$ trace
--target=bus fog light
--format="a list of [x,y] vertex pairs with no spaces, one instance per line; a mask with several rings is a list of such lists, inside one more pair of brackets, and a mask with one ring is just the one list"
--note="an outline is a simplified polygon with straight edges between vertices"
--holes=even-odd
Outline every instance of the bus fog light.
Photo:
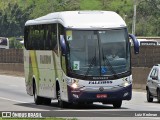
[[73,94],[73,97],[78,98],[80,97],[76,94]]
[[125,97],[130,94],[127,92],[125,93],[124,93],[123,97]]

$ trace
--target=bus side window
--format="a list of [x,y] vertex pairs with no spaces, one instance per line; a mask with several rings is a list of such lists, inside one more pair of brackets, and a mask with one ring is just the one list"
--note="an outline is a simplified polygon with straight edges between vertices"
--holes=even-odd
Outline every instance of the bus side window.
[[24,33],[25,31],[24,38],[24,45],[27,50],[28,50],[28,42],[29,38],[28,40],[29,34],[29,27],[27,26],[25,26],[25,30]]
[[[64,35],[64,27],[60,24],[58,24],[58,40],[60,43],[60,35]],[[59,44],[59,50],[61,54],[61,46]],[[55,49],[58,51],[58,45],[56,45]]]
[[50,39],[50,35],[49,31],[50,33],[50,29],[49,25],[46,25],[45,32],[45,40],[44,38],[45,42],[45,50],[49,50],[50,48],[49,43]]
[[39,39],[39,44],[40,42],[39,46],[39,50],[43,50],[44,48],[44,30],[43,25],[40,25],[39,32],[40,30],[39,34],[40,38]]
[[28,41],[28,46],[29,50],[32,50],[33,48],[33,27],[30,26],[29,34]]
[[39,33],[38,26],[35,26],[34,33],[34,48],[35,50],[39,50]]
[[[62,69],[64,72],[65,73],[67,73],[66,69],[67,65],[66,67],[66,61],[65,56],[61,54],[62,53],[61,50],[61,46],[59,46],[60,47],[59,52],[60,50],[61,61],[61,65]],[[58,34],[59,32],[58,37],[59,39],[58,40],[60,41],[60,35],[64,35],[64,27],[60,24],[58,24]],[[57,44],[55,48],[57,48],[57,53],[58,51],[58,45],[57,47]]]
[[57,29],[56,24],[53,24],[52,26],[51,39],[50,44],[51,42],[51,49],[55,49],[55,48],[57,45]]
[[56,23],[55,25],[48,25],[45,29],[45,33],[44,37],[45,43],[45,50],[53,50],[55,47],[57,43],[57,36],[56,29],[57,31],[56,27]]

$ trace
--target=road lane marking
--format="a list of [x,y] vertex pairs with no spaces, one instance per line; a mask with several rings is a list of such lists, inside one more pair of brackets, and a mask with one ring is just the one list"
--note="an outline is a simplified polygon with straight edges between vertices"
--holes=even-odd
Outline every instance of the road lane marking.
[[[142,117],[143,119],[150,119],[159,120],[160,118],[158,117]],[[137,117],[137,118],[141,118],[141,117]]]
[[16,85],[9,85],[9,87],[19,87]]
[[[75,111],[82,112],[80,111],[85,112],[95,112],[104,111],[108,111],[108,109],[100,109],[96,110],[98,109],[93,110],[89,109],[90,110],[81,110],[69,109],[65,110],[63,109],[60,109],[56,110],[52,110],[55,111],[65,111],[63,112],[71,111]],[[118,111],[113,109],[109,111],[114,111],[112,112],[116,111]],[[124,110],[124,112],[125,112],[125,111]]]
[[27,102],[16,100],[10,99],[8,98],[0,97],[0,99],[11,101],[21,103],[29,103]]

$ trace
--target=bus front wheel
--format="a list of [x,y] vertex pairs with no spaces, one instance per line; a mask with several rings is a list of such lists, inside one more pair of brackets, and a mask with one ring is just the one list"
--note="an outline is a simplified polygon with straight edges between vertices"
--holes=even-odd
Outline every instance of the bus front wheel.
[[118,101],[116,101],[113,103],[113,107],[116,108],[121,108],[122,102],[122,100]]
[[43,101],[45,105],[50,105],[51,103],[51,99],[49,98],[43,98]]
[[61,97],[60,88],[57,92],[57,96],[58,102],[59,107],[64,108],[68,107],[68,103],[62,100],[61,101]]

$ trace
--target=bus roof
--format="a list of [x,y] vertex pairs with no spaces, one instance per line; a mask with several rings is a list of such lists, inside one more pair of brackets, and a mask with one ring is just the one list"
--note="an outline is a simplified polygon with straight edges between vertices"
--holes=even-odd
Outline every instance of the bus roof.
[[60,23],[65,27],[68,28],[87,28],[91,29],[98,28],[104,29],[102,28],[115,28],[126,27],[126,23],[124,21],[117,13],[110,11],[65,11],[63,12],[59,12],[51,13],[41,17],[37,18],[38,19],[28,20],[25,25],[25,26],[34,25],[43,24]]

